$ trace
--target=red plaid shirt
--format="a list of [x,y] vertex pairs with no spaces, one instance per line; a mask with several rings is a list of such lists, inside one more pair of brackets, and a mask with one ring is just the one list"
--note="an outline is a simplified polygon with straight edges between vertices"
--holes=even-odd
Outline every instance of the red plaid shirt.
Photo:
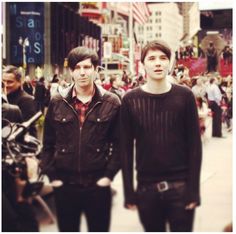
[[81,102],[77,97],[77,93],[75,88],[74,87],[72,94],[73,102],[73,106],[75,109],[77,113],[79,122],[80,124],[80,126],[82,126],[84,122],[87,111],[88,111],[89,105],[92,101],[92,99],[95,93],[95,89],[93,90],[93,94],[90,100],[86,103]]

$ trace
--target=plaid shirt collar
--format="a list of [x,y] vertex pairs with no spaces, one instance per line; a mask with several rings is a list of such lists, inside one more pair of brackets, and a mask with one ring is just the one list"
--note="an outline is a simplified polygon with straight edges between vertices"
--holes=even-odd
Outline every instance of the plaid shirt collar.
[[73,105],[78,115],[79,123],[80,121],[80,126],[82,126],[85,120],[85,117],[87,112],[89,108],[89,106],[92,101],[95,94],[95,88],[93,89],[93,93],[91,98],[88,102],[84,103],[79,99],[77,97],[77,93],[75,87],[74,87],[72,91],[72,93]]

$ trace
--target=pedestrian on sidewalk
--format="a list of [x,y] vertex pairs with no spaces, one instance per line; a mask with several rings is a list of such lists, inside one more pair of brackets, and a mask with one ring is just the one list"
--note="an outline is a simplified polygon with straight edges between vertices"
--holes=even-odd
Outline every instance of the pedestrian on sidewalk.
[[36,83],[34,97],[35,102],[37,111],[42,111],[43,115],[44,113],[45,105],[46,91],[45,82],[45,78],[43,77],[41,77]]
[[218,84],[217,86],[217,81],[214,77],[210,79],[209,83],[210,83],[207,89],[208,105],[211,110],[213,114],[212,121],[212,137],[222,137],[222,112],[221,105],[222,95],[220,91]]
[[[171,51],[168,45],[164,42],[160,40],[155,40],[147,44],[142,50],[141,59],[146,73],[147,83],[127,93],[122,100],[121,113],[121,153],[125,200],[125,207],[132,210],[137,208],[140,220],[145,230],[149,232],[162,232],[166,231],[166,224],[169,224],[170,231],[188,232],[192,232],[195,208],[200,205],[200,172],[202,153],[201,139],[200,135],[197,109],[194,96],[191,90],[185,87],[178,85],[169,83],[167,76],[170,66]],[[133,153],[134,143],[135,139],[137,178],[137,189],[134,189],[133,172],[133,165],[134,157]]]
[[120,168],[120,161],[118,145],[119,133],[119,116],[120,102],[119,98],[115,95],[94,84],[94,79],[96,76],[96,69],[99,60],[98,56],[94,50],[83,47],[76,47],[69,52],[68,59],[68,64],[74,84],[74,85],[68,88],[68,93],[63,92],[64,97],[58,93],[52,96],[45,119],[42,160],[42,168],[48,175],[51,180],[58,179],[62,181],[63,185],[55,190],[55,200],[59,230],[62,232],[76,232],[80,231],[80,226],[81,214],[84,213],[87,220],[88,228],[88,232],[105,232],[109,231],[111,212],[111,190],[110,185],[113,178]]

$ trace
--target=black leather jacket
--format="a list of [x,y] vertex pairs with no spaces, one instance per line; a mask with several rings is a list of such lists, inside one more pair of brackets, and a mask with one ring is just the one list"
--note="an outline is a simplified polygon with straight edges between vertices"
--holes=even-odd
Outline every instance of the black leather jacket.
[[[36,114],[36,108],[34,100],[34,97],[30,95],[20,88],[16,90],[7,95],[8,102],[11,104],[16,105],[20,108],[22,115],[23,121],[26,121]],[[37,133],[35,125],[32,125],[29,130],[30,134],[36,137],[37,135]]]
[[115,95],[99,87],[95,86],[95,94],[87,113],[82,127],[80,126],[77,114],[72,105],[72,93],[73,87],[70,87],[68,93],[63,97],[59,95],[54,96],[51,101],[45,119],[42,161],[41,165],[43,169],[48,175],[50,179],[59,179],[69,183],[88,184],[93,183],[103,176],[113,178],[120,168],[119,145],[119,117],[120,101]]

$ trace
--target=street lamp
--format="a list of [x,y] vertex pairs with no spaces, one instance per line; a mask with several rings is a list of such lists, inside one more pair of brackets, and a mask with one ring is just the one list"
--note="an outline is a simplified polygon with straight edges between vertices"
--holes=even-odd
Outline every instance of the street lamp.
[[30,44],[27,36],[24,40],[21,36],[18,41],[21,46],[22,46],[23,52],[23,67],[25,70],[27,66],[26,55],[26,46],[27,48]]

